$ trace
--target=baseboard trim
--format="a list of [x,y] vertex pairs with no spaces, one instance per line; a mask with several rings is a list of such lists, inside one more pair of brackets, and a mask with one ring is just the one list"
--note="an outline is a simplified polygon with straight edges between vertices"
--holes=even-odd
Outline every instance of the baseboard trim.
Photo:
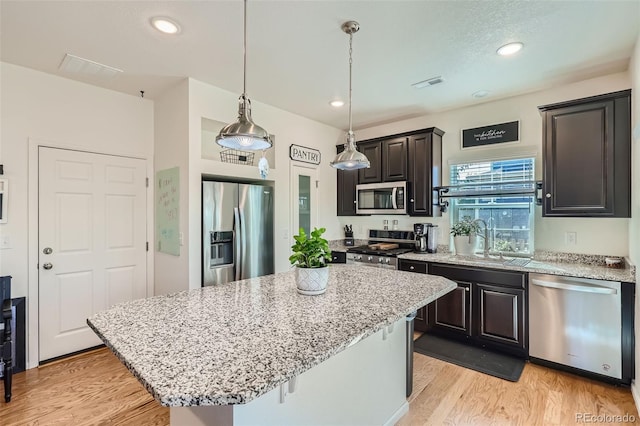
[[404,415],[408,413],[409,409],[409,403],[405,402],[391,417],[388,421],[384,423],[384,426],[392,426],[396,424]]
[[640,412],[640,390],[638,390],[638,385],[635,379],[631,381],[631,386],[630,386],[633,399],[637,410]]

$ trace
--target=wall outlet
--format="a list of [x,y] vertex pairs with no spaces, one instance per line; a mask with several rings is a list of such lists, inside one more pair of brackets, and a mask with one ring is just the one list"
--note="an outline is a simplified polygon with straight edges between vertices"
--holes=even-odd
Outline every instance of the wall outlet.
[[577,243],[577,232],[573,231],[569,231],[565,232],[565,244],[568,245],[576,245]]

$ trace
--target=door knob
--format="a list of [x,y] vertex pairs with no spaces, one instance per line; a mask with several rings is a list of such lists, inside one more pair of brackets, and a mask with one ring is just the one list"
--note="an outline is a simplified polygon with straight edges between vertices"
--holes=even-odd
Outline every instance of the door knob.
[[43,268],[46,270],[48,270],[52,269],[53,265],[50,263],[48,262],[43,264]]
[[547,193],[546,196],[546,198],[551,198],[551,194],[549,193]]
[[50,254],[52,253],[52,249],[50,247],[46,247],[43,249],[43,253],[46,255]]

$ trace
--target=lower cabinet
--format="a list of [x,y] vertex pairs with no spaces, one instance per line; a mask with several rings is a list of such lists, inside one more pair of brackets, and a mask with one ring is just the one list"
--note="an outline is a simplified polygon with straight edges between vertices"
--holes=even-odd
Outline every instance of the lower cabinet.
[[464,340],[470,343],[524,357],[528,357],[528,329],[526,321],[526,273],[431,263],[401,260],[398,265],[401,270],[426,273],[443,276],[456,282],[459,286],[451,292],[422,308],[421,320],[416,319],[415,326],[416,330]]
[[340,263],[345,264],[346,262],[346,252],[338,251],[332,251],[332,257],[330,262],[328,263]]

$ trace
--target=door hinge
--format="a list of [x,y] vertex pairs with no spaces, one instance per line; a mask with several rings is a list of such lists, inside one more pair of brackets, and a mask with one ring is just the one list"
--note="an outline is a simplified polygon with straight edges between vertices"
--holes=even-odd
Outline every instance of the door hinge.
[[149,242],[146,242],[146,250],[148,253],[149,249]]
[[145,179],[145,183],[147,188],[149,187],[149,179],[147,176]]
[[319,181],[317,180],[316,179],[315,184],[316,190],[319,186]]

